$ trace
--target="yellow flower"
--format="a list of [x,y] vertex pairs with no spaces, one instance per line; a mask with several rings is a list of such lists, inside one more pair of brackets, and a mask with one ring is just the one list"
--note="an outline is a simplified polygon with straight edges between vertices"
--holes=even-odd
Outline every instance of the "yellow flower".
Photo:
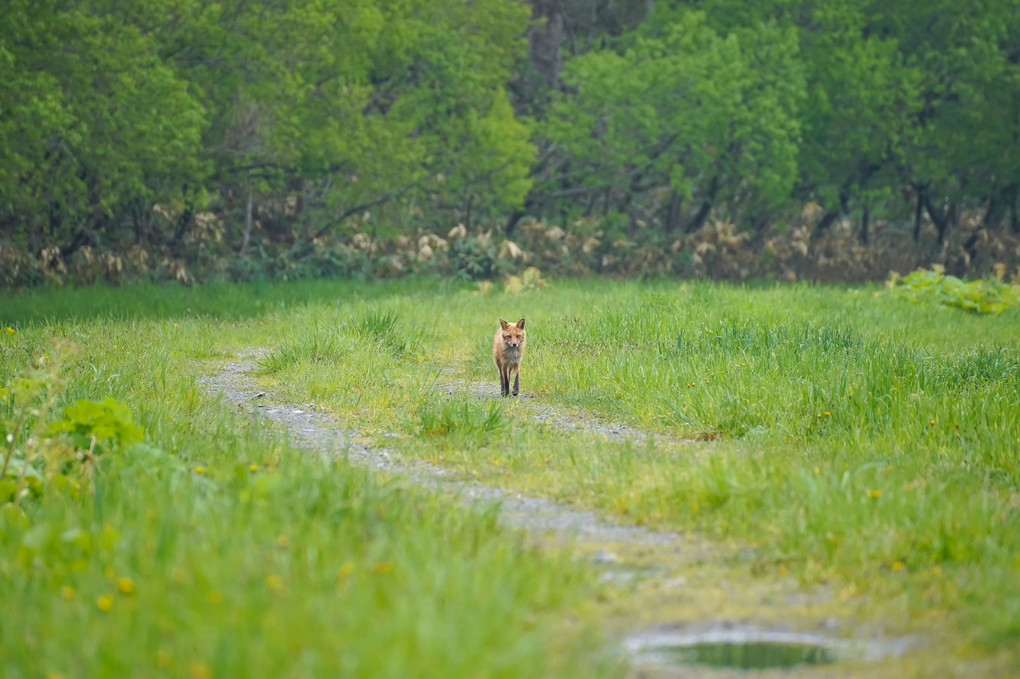
[[206,470],[203,466],[196,466],[194,469],[195,472],[199,474],[204,474]]
[[891,565],[891,569],[894,571],[899,571],[904,569],[905,565],[902,561],[896,561]]
[[109,595],[101,595],[96,599],[96,604],[99,609],[104,612],[107,612],[111,610],[113,603],[113,597]]
[[46,678],[47,679],[63,679],[64,674],[53,672],[45,674]]
[[203,663],[195,662],[191,662],[188,667],[189,675],[193,679],[211,679],[212,673],[209,667]]
[[65,599],[71,600],[75,597],[76,593],[73,587],[66,585],[61,588],[61,596]]
[[877,499],[881,496],[882,492],[880,489],[873,489],[868,491],[868,497],[873,499]]
[[15,334],[15,330],[10,326],[5,327],[5,332],[10,335],[11,335]]
[[936,420],[933,419],[929,421],[931,425],[935,425],[936,421]]
[[266,585],[278,595],[282,595],[285,589],[283,581],[280,575],[272,574],[266,577]]
[[135,584],[131,578],[126,577],[122,577],[117,581],[117,586],[119,591],[124,594],[133,594],[135,591]]
[[249,466],[250,471],[254,472],[258,471],[258,466],[254,464],[253,464]]
[[392,572],[393,568],[392,564],[388,562],[380,562],[372,565],[372,572],[376,574],[386,574]]
[[157,665],[162,668],[168,668],[172,663],[172,656],[170,652],[163,648],[157,650],[155,657]]
[[827,416],[831,416],[831,415],[830,411],[825,411],[824,415]]

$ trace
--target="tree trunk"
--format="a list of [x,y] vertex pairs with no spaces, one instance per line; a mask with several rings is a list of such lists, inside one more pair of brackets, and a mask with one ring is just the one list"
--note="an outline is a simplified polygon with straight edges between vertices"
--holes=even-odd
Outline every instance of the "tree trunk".
[[924,207],[933,223],[935,224],[937,231],[939,245],[944,244],[949,224],[948,214],[939,211],[932,203],[930,197],[926,192],[923,196],[923,201]]
[[913,240],[919,243],[923,212],[924,187],[915,187],[917,197],[915,209],[913,235]]
[[812,232],[811,237],[813,240],[821,236],[842,215],[848,211],[849,195],[849,186],[845,184],[840,187],[838,195],[840,206],[840,210],[827,211],[821,220]]
[[253,220],[253,190],[249,187],[246,204],[245,217],[245,226],[240,252],[242,258],[246,254],[250,241],[250,237]]
[[671,194],[668,205],[665,225],[665,231],[666,235],[672,234],[677,228],[679,224],[683,201],[683,197],[674,190]]
[[1020,215],[1017,208],[1018,186],[1014,183],[1010,188],[1008,199],[1009,207],[1011,231],[1015,234],[1020,234]]
[[714,176],[711,182],[705,199],[694,216],[688,224],[685,230],[688,234],[698,230],[704,223],[710,213],[712,206],[712,202],[718,190],[718,176]]
[[560,89],[560,72],[562,68],[560,53],[566,38],[564,17],[558,0],[532,0],[532,14],[533,24],[527,32],[529,55],[537,70],[542,74],[550,88],[555,91]]
[[511,213],[504,227],[504,233],[508,236],[512,233],[516,226],[526,213],[520,209]]

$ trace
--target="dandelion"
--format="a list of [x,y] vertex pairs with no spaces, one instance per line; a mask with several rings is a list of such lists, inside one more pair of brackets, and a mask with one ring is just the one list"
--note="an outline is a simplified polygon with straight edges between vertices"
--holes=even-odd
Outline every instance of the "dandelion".
[[891,565],[891,569],[894,571],[899,571],[904,569],[905,568],[905,564],[901,561],[896,561]]
[[880,497],[883,492],[879,489],[872,489],[868,491],[868,498],[876,499]]
[[117,581],[117,586],[119,591],[124,594],[133,594],[135,591],[135,584],[131,578],[126,577],[122,577]]
[[66,585],[61,588],[61,594],[62,598],[69,600],[75,597],[76,593],[73,587]]
[[172,656],[170,652],[164,648],[160,648],[155,655],[156,665],[162,668],[168,668],[172,663]]
[[936,420],[932,419],[931,421],[930,419],[930,425],[934,425],[936,424]]
[[10,335],[14,335],[15,331],[13,327],[9,326],[8,326],[4,329],[6,333]]
[[380,562],[372,565],[372,572],[376,574],[386,574],[392,572],[393,568],[392,564],[388,562]]
[[178,328],[178,323],[175,322],[171,325],[176,328],[177,326]]
[[203,466],[195,466],[194,471],[198,474],[203,474],[207,471],[206,470]]
[[199,662],[191,662],[188,667],[189,675],[193,679],[211,679],[212,673],[208,666]]
[[253,464],[249,466],[250,471],[254,472],[258,471],[258,466],[254,464]]
[[286,590],[282,578],[278,575],[272,574],[266,577],[266,585],[278,595],[282,596]]
[[113,603],[113,597],[110,595],[104,595],[97,596],[96,604],[99,609],[104,612],[107,612],[111,610]]
[[824,415],[828,417],[828,416],[832,416],[831,415],[830,411],[825,411]]

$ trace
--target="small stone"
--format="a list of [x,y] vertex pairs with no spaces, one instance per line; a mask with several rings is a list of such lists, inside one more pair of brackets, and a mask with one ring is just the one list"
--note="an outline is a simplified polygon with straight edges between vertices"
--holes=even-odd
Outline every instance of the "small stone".
[[614,554],[605,550],[599,550],[591,557],[594,564],[615,563],[619,558]]

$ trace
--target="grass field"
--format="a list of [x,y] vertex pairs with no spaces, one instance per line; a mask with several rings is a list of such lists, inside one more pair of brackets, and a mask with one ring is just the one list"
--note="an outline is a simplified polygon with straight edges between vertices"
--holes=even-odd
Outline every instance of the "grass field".
[[[964,657],[998,654],[1020,668],[1020,311],[984,317],[944,307],[912,305],[879,288],[796,285],[729,286],[697,282],[560,282],[512,295],[431,280],[374,284],[323,282],[256,286],[160,287],[50,291],[0,298],[0,382],[32,365],[52,383],[66,382],[46,415],[56,421],[69,402],[111,396],[128,405],[146,431],[143,446],[110,446],[98,465],[63,462],[67,483],[42,473],[38,492],[2,509],[0,569],[4,576],[0,649],[12,676],[138,672],[211,676],[343,673],[370,676],[594,676],[617,673],[591,621],[592,573],[560,553],[529,550],[490,517],[449,509],[423,493],[302,452],[205,396],[195,377],[245,347],[263,347],[259,377],[283,402],[315,403],[391,445],[397,433],[401,451],[491,482],[549,495],[653,526],[688,529],[753,547],[746,577],[794,576],[868,601],[874,616],[905,610],[918,629],[951,630]],[[496,318],[528,318],[528,351],[521,374],[521,392],[578,417],[603,417],[690,443],[613,442],[592,434],[564,432],[526,417],[525,403],[443,395],[446,380],[499,386],[489,355]],[[16,448],[63,460],[57,446],[31,438],[31,413],[19,427],[17,398],[0,412]]]

